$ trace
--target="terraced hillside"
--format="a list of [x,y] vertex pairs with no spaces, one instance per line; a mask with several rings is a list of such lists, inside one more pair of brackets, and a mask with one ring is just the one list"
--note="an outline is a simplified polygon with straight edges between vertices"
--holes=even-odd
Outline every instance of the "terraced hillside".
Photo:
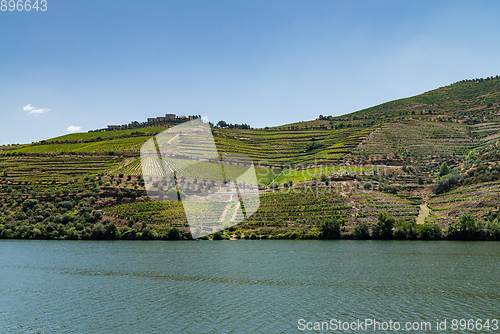
[[110,171],[118,167],[123,160],[122,158],[108,156],[102,157],[70,156],[45,157],[25,156],[16,156],[14,157],[0,157],[0,170],[4,176],[8,177],[12,181],[18,182],[25,181],[31,182],[44,181],[66,181],[78,178],[94,176],[100,173]]
[[120,130],[100,132],[94,132],[70,134],[50,139],[21,147],[11,151],[9,153],[26,154],[50,154],[73,153],[100,155],[105,155],[109,154],[127,156],[139,156],[139,152],[142,145],[152,136],[169,128],[169,126],[161,127],[149,127],[126,130]]
[[295,189],[292,191],[280,191],[273,193],[262,194],[258,211],[246,220],[242,225],[247,228],[255,229],[264,226],[284,226],[293,225],[298,227],[311,226],[317,226],[320,219],[328,217],[333,217],[345,220],[349,213],[350,207],[346,203],[345,199],[336,192],[322,193],[318,195],[314,192],[303,189]]
[[383,118],[387,120],[396,119],[403,117],[408,117],[426,119],[438,119],[441,114],[441,119],[447,119],[474,123],[478,123],[488,120],[494,120],[498,121],[500,116],[500,76],[482,79],[464,80],[460,82],[426,92],[416,96],[392,101],[376,106],[358,111],[345,116],[339,117],[350,120],[361,119],[378,119]]
[[[230,232],[275,237],[316,238],[337,219],[346,235],[376,226],[382,211],[395,218],[399,229],[413,230],[436,229],[435,223],[442,227],[454,224],[463,213],[472,213],[475,218],[493,220],[500,213],[500,77],[464,81],[413,97],[394,101],[339,117],[321,116],[314,120],[261,129],[211,127],[216,144],[223,161],[228,153],[250,156],[256,167],[260,192],[260,206],[257,212],[235,227],[231,225],[243,218],[238,207],[215,202],[212,220],[230,228]],[[183,206],[177,202],[154,202],[146,195],[145,182],[154,180],[143,179],[139,149],[153,136],[177,124],[163,124],[153,127],[146,124],[135,124],[131,129],[71,134],[27,145],[0,146],[0,237],[65,239],[116,238],[156,238],[160,235],[170,235],[173,227],[172,238],[189,236],[188,226]],[[166,164],[178,172],[177,176],[187,184],[186,195],[211,186],[201,178],[209,178],[213,171],[213,160],[200,162],[201,169],[194,171],[180,158],[171,158]],[[187,152],[204,152],[202,142],[186,140],[183,147]],[[147,160],[152,175],[163,175],[163,169],[153,160]],[[159,194],[175,188],[173,180],[166,188],[153,184],[151,188]],[[192,208],[204,212],[203,203],[199,203]],[[425,227],[416,228],[414,221],[420,215],[418,224]]]
[[[262,194],[260,198],[260,206],[256,213],[238,225],[240,229],[256,231],[272,229],[285,229],[298,230],[316,228],[322,219],[333,217],[343,220],[348,218],[351,207],[346,204],[345,198],[334,192],[317,195],[313,192],[302,189],[296,189],[292,191],[281,191]],[[188,225],[180,202],[143,202],[118,205],[110,207],[104,209],[105,214],[119,218],[125,219],[129,218],[155,224],[180,227],[187,227]],[[230,226],[232,220],[240,218],[233,215],[234,208],[230,208],[223,218]],[[214,221],[220,221],[221,217],[217,216]],[[201,201],[197,205],[204,205]]]
[[147,201],[116,205],[104,208],[104,213],[110,216],[127,220],[131,219],[135,221],[140,221],[152,224],[165,225],[180,227],[188,226],[186,217],[181,202],[165,201],[161,202],[153,201]]
[[482,123],[478,124],[475,124],[470,127],[472,135],[476,138],[481,139],[482,142],[488,142],[496,139],[500,137],[500,122],[498,121]]
[[432,222],[438,223],[441,226],[445,227],[457,221],[459,216],[466,213],[471,213],[477,218],[488,216],[493,211],[499,212],[500,206],[500,182],[490,182],[461,187],[455,190],[430,198],[428,206],[432,210],[432,214],[428,219]]
[[359,144],[362,139],[369,135],[373,128],[359,126],[361,127],[334,130],[325,128],[297,130],[240,130],[236,129],[226,130],[214,130],[216,145],[220,152],[227,153],[237,153],[249,156],[258,164],[270,165],[313,164],[323,161],[337,161],[341,159]]
[[373,191],[366,191],[364,192],[358,191],[348,195],[349,203],[351,206],[351,210],[352,216],[350,221],[355,224],[364,223],[376,223],[379,212],[384,211],[398,220],[404,220],[409,221],[416,218],[418,215],[420,210],[419,206],[420,202],[415,200],[411,200],[390,194]]
[[[479,144],[479,140],[471,138],[470,130],[467,126],[457,123],[448,123],[417,121],[405,121],[386,123],[374,131],[352,151],[353,154],[364,155],[392,156],[397,155],[411,157],[417,157],[443,155],[464,155]],[[497,128],[491,127],[486,129],[488,130]]]

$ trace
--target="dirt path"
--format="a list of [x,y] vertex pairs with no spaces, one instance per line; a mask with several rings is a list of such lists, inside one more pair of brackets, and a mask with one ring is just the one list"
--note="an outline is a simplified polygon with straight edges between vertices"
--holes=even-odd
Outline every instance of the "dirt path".
[[169,144],[175,139],[179,137],[179,134],[178,134],[172,138],[166,142],[168,143],[166,144]]
[[123,162],[123,164],[121,164],[116,168],[112,170],[107,172],[107,175],[109,175],[117,171],[127,165],[135,159],[136,158],[126,158]]
[[284,169],[282,169],[280,173],[274,178],[273,179],[268,185],[268,186],[272,185],[273,182],[283,173]]
[[227,213],[231,206],[231,202],[233,197],[233,194],[231,194],[229,202],[228,202],[223,211],[221,215],[220,222],[223,222],[225,218]]
[[231,222],[235,222],[234,221],[237,215],[239,207],[240,207],[240,203],[238,200],[238,202],[232,216],[230,220]]
[[429,215],[430,211],[427,205],[427,203],[424,203],[420,205],[420,211],[416,221],[417,224],[424,224],[425,222],[425,218]]
[[360,211],[360,209],[356,207],[356,203],[352,200],[351,200],[347,194],[341,191],[340,194],[340,195],[346,199],[346,201],[351,207],[350,213],[351,217],[356,217],[356,216]]

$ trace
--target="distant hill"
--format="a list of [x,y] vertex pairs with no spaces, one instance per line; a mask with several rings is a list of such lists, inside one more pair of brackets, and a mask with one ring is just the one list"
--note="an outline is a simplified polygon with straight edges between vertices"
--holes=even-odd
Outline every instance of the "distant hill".
[[[486,141],[497,138],[500,128],[500,78],[497,76],[484,79],[465,80],[412,97],[396,100],[341,116],[336,117],[320,115],[316,120],[289,124],[265,129],[214,128],[214,134],[219,150],[224,153],[243,153],[264,164],[275,165],[297,164],[336,161],[343,159],[365,159],[374,160],[431,156],[436,155],[462,155]],[[136,128],[103,132],[95,132],[71,134],[20,147],[9,152],[21,154],[57,154],[68,151],[84,154],[112,154],[128,156],[137,156],[140,148],[147,138],[177,124],[165,124],[153,127],[135,123]]]

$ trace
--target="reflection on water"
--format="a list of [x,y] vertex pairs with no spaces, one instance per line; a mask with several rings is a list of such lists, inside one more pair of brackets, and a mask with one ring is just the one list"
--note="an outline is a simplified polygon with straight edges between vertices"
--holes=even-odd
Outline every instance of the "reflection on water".
[[500,244],[491,242],[353,241],[270,241],[229,241],[155,242],[129,241],[108,242],[86,241],[0,241],[0,333],[120,333],[300,333],[297,320],[322,321],[337,319],[344,321],[373,318],[383,321],[429,321],[435,323],[436,319],[500,318],[498,312],[500,292],[498,288]]

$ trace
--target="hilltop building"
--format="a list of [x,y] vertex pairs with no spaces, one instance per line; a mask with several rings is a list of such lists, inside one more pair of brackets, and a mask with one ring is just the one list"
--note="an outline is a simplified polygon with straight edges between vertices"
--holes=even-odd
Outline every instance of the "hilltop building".
[[178,116],[175,114],[165,114],[165,116],[155,117],[151,118],[147,118],[147,122],[149,123],[164,122],[180,122],[188,120],[193,120],[197,118],[199,118],[198,117],[194,115],[184,116]]

